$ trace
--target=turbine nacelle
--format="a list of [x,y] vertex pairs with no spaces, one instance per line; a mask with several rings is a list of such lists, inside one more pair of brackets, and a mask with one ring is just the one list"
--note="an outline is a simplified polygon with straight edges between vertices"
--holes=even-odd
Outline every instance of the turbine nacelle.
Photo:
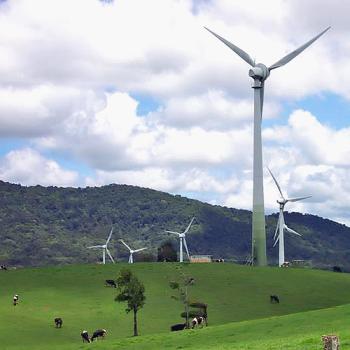
[[263,64],[261,63],[256,64],[253,68],[249,69],[249,76],[255,80],[257,79],[261,81],[263,81],[267,79],[270,74],[270,72],[268,68]]
[[285,205],[288,201],[287,199],[281,198],[280,199],[276,201],[280,206],[281,209],[283,209]]

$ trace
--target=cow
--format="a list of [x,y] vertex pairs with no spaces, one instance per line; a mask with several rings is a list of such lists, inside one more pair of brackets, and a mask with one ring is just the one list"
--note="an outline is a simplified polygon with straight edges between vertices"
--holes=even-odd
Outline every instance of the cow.
[[196,316],[198,317],[193,318],[191,322],[192,326],[192,330],[193,329],[197,326],[199,327],[201,324],[202,328],[205,322],[206,324],[206,320],[205,317],[201,316]]
[[94,332],[92,337],[91,338],[91,342],[93,342],[95,338],[97,339],[101,337],[103,339],[105,338],[107,331],[104,329],[99,329]]
[[61,328],[63,323],[63,322],[62,318],[58,317],[57,316],[54,320],[54,321],[56,328]]
[[276,295],[270,295],[270,303],[279,303],[280,301],[278,296]]
[[7,270],[7,267],[4,265],[0,265],[0,270]]
[[340,272],[338,273],[342,272],[342,271],[341,267],[337,266],[333,266],[333,272]]
[[177,331],[184,330],[186,327],[186,323],[179,323],[181,324],[176,324],[171,326],[170,328],[173,333],[173,331]]
[[110,286],[116,288],[117,288],[117,285],[115,281],[113,280],[107,279],[109,280],[105,280],[105,282],[106,286]]
[[17,305],[19,300],[19,296],[16,294],[15,296],[14,294],[13,301],[13,305],[16,306]]
[[81,332],[81,336],[83,343],[88,342],[86,343],[91,343],[88,333],[86,330],[84,330]]

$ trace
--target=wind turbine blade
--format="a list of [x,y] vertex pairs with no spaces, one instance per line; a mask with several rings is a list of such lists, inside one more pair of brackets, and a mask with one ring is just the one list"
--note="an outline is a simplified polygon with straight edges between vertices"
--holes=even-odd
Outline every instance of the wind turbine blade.
[[113,231],[114,227],[113,229],[113,226],[108,237],[107,241],[106,242],[106,246],[108,244],[111,238]]
[[106,251],[112,262],[115,263],[115,262],[109,250],[106,248]]
[[131,249],[121,238],[120,241],[124,246],[126,246],[129,251],[131,251]]
[[292,198],[290,199],[288,198],[287,200],[290,202],[294,202],[302,200],[313,197],[311,196],[307,196],[305,197]]
[[190,222],[186,229],[183,233],[185,233],[186,234],[189,230],[195,218],[196,217],[193,217]]
[[280,215],[279,215],[276,228],[275,233],[273,239],[275,240],[277,236],[277,234],[279,227],[280,219]]
[[287,231],[290,233],[292,233],[296,235],[301,236],[301,234],[300,234],[295,231],[291,229],[285,224],[284,223],[284,227],[286,230]]
[[101,245],[97,245],[95,246],[91,246],[87,247],[88,249],[95,248],[103,248],[103,246]]
[[284,197],[280,187],[278,183],[271,170],[267,167],[267,168],[275,183],[280,193],[282,198],[284,199]]
[[238,47],[225,39],[212,31],[206,27],[203,27],[207,30],[221,41],[237,54],[239,56],[250,65],[253,67],[255,66],[255,62],[254,61],[250,56],[250,55],[243,50]]
[[332,27],[328,27],[323,31],[307,42],[306,43],[284,57],[269,67],[269,71],[270,70],[281,67],[289,62],[297,56],[302,52],[320,37]]
[[279,240],[279,236],[278,236],[274,243],[273,247],[275,247]]
[[190,260],[189,249],[188,251],[187,243],[185,238],[183,238],[183,242],[187,255],[189,260]]
[[142,251],[148,248],[146,247],[142,248],[139,249],[133,251],[135,252],[133,253]]
[[166,230],[165,232],[175,234],[180,235],[180,233],[174,231],[170,231]]

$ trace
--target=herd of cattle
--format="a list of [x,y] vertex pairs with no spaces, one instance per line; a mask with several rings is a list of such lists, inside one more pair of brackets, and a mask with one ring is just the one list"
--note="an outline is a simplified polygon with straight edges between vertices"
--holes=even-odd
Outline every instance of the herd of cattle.
[[[100,338],[104,339],[107,333],[106,329],[99,329],[94,331],[92,336],[90,338],[87,331],[83,330],[80,334],[83,341],[84,342],[90,343]],[[190,325],[192,329],[199,327],[208,326],[207,320],[207,316],[205,315],[203,316],[199,316],[195,317],[191,320]],[[186,329],[187,323],[180,323],[171,326],[170,329],[172,331],[178,331]],[[55,317],[54,321],[56,328],[61,328],[63,324],[63,321],[61,317]],[[117,288],[116,281],[108,279],[109,280],[105,280],[105,285],[110,287]],[[279,303],[280,301],[278,295],[270,295],[270,303]],[[16,306],[19,300],[19,296],[16,294],[13,298],[13,305]],[[3,266],[0,267],[3,269]]]

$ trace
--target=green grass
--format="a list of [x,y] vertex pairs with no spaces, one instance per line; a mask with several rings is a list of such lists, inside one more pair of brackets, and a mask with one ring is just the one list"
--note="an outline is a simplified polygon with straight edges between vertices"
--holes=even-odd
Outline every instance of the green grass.
[[[125,305],[114,302],[115,289],[104,287],[104,279],[115,278],[123,264],[101,266],[89,265],[1,271],[0,276],[0,348],[9,350],[26,349],[76,349],[85,348],[80,339],[80,331],[85,328],[90,332],[98,328],[106,328],[109,336],[105,341],[90,345],[99,349],[125,348],[135,349],[259,349],[258,344],[275,344],[271,349],[287,348],[290,343],[290,349],[308,349],[318,343],[321,334],[340,330],[345,334],[350,311],[348,306],[308,313],[299,312],[332,307],[350,302],[350,275],[303,269],[253,268],[228,264],[198,264],[184,265],[183,270],[195,279],[195,284],[190,290],[192,298],[208,302],[209,325],[207,329],[170,334],[169,325],[182,321],[179,315],[182,310],[181,305],[171,298],[172,292],[167,283],[179,274],[179,264],[147,263],[130,266],[136,275],[144,282],[146,290],[146,305],[139,313],[139,330],[142,337],[132,339],[132,316],[125,313]],[[64,319],[63,329],[54,329],[53,320],[57,315]],[[282,302],[278,305],[270,305],[269,294],[278,294]],[[20,297],[20,305],[12,306],[12,297],[16,292]],[[292,336],[292,332],[298,332],[297,341]],[[272,318],[270,317],[298,313],[293,315]],[[334,317],[343,321],[335,324]],[[286,340],[284,347],[277,347]]]
[[350,304],[327,309],[300,313],[258,320],[240,322],[195,330],[191,330],[167,335],[146,336],[135,339],[126,339],[109,343],[101,342],[93,348],[101,350],[117,349],[121,350],[125,349],[132,350],[174,349],[231,350],[323,350],[321,336],[327,334],[335,334],[339,336],[342,350],[350,349]]

